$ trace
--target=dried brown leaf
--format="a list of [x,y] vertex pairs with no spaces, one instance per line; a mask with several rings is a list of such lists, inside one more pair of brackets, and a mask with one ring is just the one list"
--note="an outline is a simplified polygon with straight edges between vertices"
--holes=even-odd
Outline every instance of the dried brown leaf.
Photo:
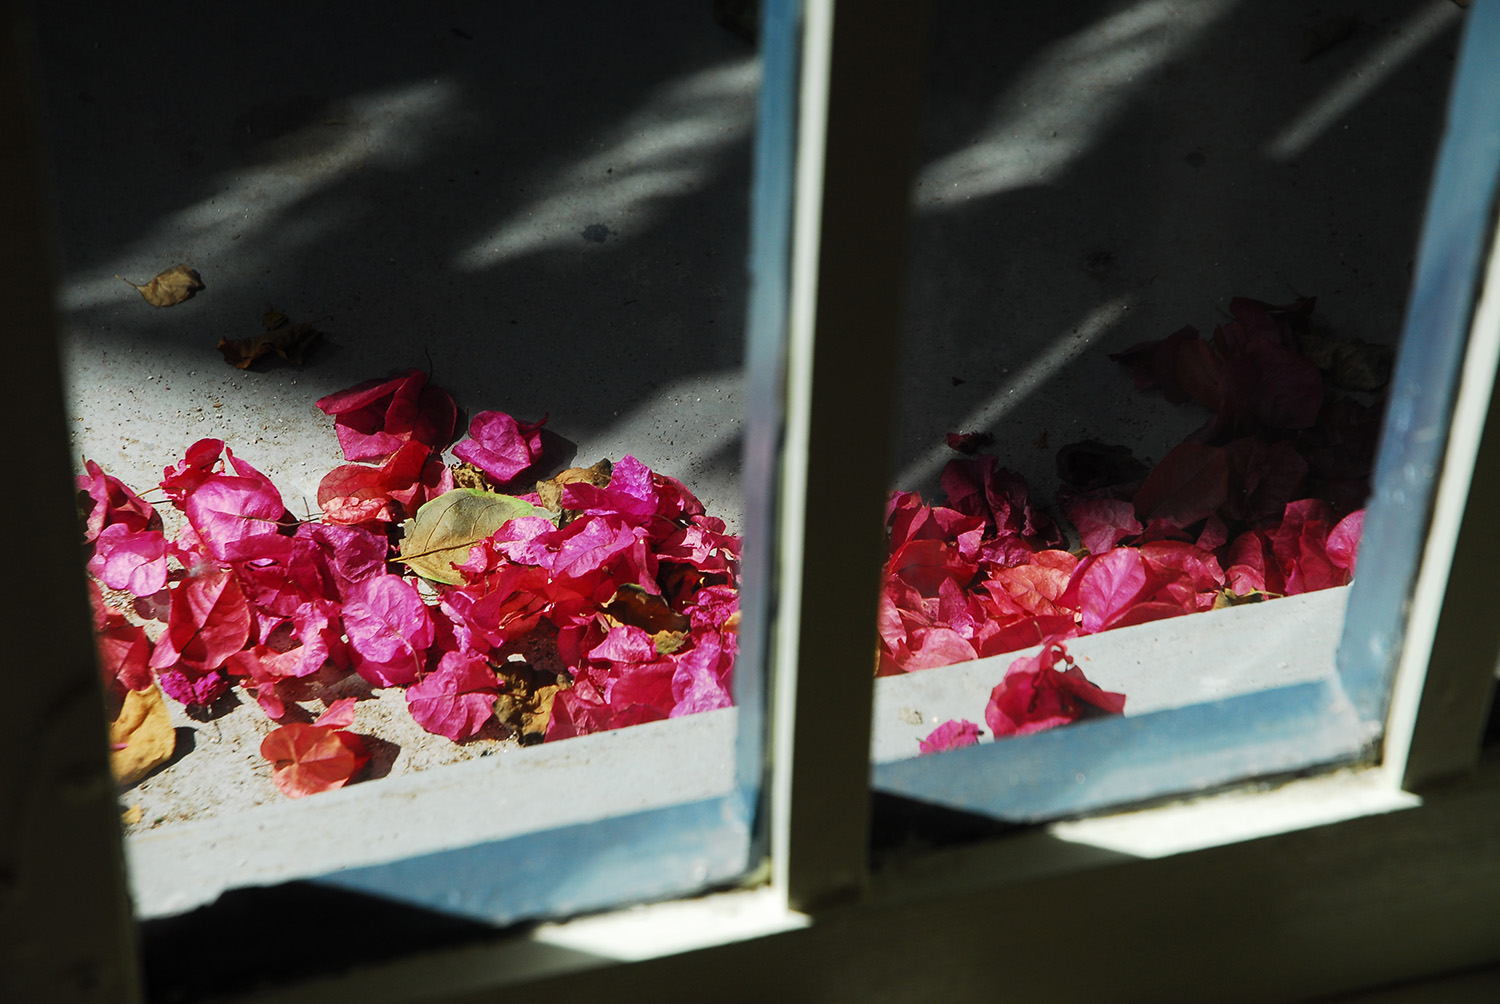
[[198,291],[206,288],[197,271],[184,264],[180,264],[162,272],[145,284],[138,284],[122,279],[136,289],[148,303],[158,307],[170,307],[189,299]]
[[613,597],[603,608],[605,613],[620,623],[637,627],[654,636],[660,633],[683,633],[691,628],[690,618],[672,609],[663,596],[647,592],[641,585],[627,583],[618,587]]
[[601,488],[609,484],[612,471],[612,463],[607,459],[603,459],[588,468],[571,468],[563,471],[550,480],[537,482],[536,490],[544,507],[555,512],[561,511],[560,500],[564,486],[569,483],[585,481]]
[[1384,387],[1389,382],[1394,353],[1390,347],[1371,343],[1356,339],[1341,339],[1313,332],[1308,332],[1297,335],[1297,349],[1324,372],[1335,386],[1348,390],[1372,392]]
[[171,758],[175,749],[176,735],[159,686],[154,683],[149,689],[141,691],[126,690],[119,711],[110,723],[111,769],[118,783],[125,786],[133,785],[158,766]]
[[291,324],[284,315],[272,309],[261,318],[266,331],[259,335],[238,339],[221,339],[217,347],[227,362],[239,369],[246,369],[256,360],[272,352],[295,365],[301,365],[304,351],[322,334],[312,326],[316,321]]
[[473,464],[463,461],[457,461],[450,465],[455,487],[492,492],[498,492],[500,487],[490,480],[483,470]]
[[544,738],[554,702],[558,694],[572,685],[565,678],[522,662],[510,662],[501,666],[498,671],[505,687],[495,701],[494,714],[501,724],[526,745],[541,742]]

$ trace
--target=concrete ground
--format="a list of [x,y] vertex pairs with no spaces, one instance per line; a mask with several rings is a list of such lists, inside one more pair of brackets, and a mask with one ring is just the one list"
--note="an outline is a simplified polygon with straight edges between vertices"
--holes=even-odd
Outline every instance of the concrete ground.
[[[118,5],[96,5],[85,18],[51,4],[38,7],[55,187],[75,450],[143,488],[195,438],[217,435],[278,482],[295,510],[340,456],[316,397],[400,367],[423,366],[469,410],[496,409],[549,421],[587,463],[629,452],[690,484],[712,509],[737,521],[750,134],[758,69],[753,47],[715,23],[708,3],[365,4],[356,18],[328,4],[160,5],[148,20]],[[935,3],[932,83],[916,192],[911,292],[894,486],[933,489],[947,431],[993,430],[1003,459],[1049,496],[1055,448],[1083,437],[1123,442],[1154,458],[1196,426],[1199,416],[1135,396],[1107,353],[1192,323],[1209,330],[1229,297],[1318,295],[1321,318],[1337,333],[1390,343],[1396,336],[1462,11],[1448,0],[1369,0],[1356,6],[1235,0],[1086,0],[1068,5]],[[270,307],[327,332],[301,369],[275,363],[234,371],[214,350],[219,338],[253,335]],[[115,275],[141,282],[179,261],[198,268],[208,288],[176,308],[152,309]]]
[[[253,5],[160,4],[148,19],[117,5],[92,5],[88,18],[38,5],[57,207],[75,450],[143,489],[197,437],[216,435],[278,483],[291,508],[314,504],[318,478],[340,459],[329,419],[311,406],[319,396],[403,367],[423,367],[470,412],[495,408],[531,421],[544,415],[585,464],[628,452],[698,488],[710,509],[736,513],[750,142],[758,69],[752,45],[715,25],[707,4],[441,5]],[[273,363],[238,372],[215,351],[218,340],[258,334],[268,307],[327,332],[301,368]],[[199,270],[207,289],[175,308],[153,309],[115,275],[141,282],[181,261]]]
[[[343,459],[315,398],[399,368],[424,367],[470,412],[494,408],[548,423],[583,463],[630,453],[696,490],[712,511],[738,524],[749,160],[758,64],[753,46],[713,22],[710,3],[408,4],[382,1],[358,5],[156,3],[148,17],[125,5],[36,5],[53,181],[73,450],[143,490],[196,439],[215,435],[276,482],[293,511],[311,511],[319,478]],[[914,201],[913,258],[893,487],[934,490],[948,431],[993,431],[1002,460],[1050,499],[1056,448],[1088,437],[1123,443],[1154,460],[1199,424],[1201,415],[1136,395],[1108,353],[1192,323],[1208,331],[1236,294],[1281,301],[1312,294],[1335,334],[1395,342],[1462,13],[1450,0],[1365,0],[1357,5],[1277,0],[1082,0],[1064,5],[935,2],[931,89]],[[215,351],[219,339],[255,335],[268,308],[326,332],[300,368],[273,361],[237,371]],[[198,269],[207,288],[179,307],[152,308],[116,276],[140,282],[179,262]]]

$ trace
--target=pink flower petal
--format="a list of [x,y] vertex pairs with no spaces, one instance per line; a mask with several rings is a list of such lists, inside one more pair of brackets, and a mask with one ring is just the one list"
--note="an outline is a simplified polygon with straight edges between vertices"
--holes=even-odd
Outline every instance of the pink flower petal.
[[150,596],[164,587],[167,580],[167,542],[163,533],[153,530],[132,531],[126,523],[112,523],[104,528],[97,538],[95,554],[88,564],[88,570],[110,588],[127,590],[137,596]]
[[949,720],[940,725],[918,743],[921,756],[970,746],[977,745],[982,731],[977,724],[964,720]]
[[406,690],[406,700],[413,719],[427,731],[457,741],[473,737],[491,716],[499,688],[495,673],[484,658],[464,652],[451,651],[444,653],[437,669]]
[[470,424],[470,439],[457,444],[453,450],[455,456],[480,468],[496,483],[503,484],[512,480],[532,465],[542,451],[541,428],[547,420],[546,416],[534,423],[520,423],[508,414],[494,410],[476,413]]

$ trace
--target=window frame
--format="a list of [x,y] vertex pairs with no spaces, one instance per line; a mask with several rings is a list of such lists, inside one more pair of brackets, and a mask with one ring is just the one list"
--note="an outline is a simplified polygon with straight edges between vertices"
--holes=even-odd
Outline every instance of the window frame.
[[[1483,246],[1490,278],[1469,272],[1466,287],[1489,294],[1477,310],[1417,580],[1381,765],[1082,822],[1050,825],[963,847],[909,850],[870,866],[868,813],[870,660],[892,396],[889,391],[898,328],[906,178],[915,123],[922,5],[882,4],[840,21],[831,0],[770,0],[766,8],[801,36],[800,130],[793,229],[788,238],[787,372],[774,564],[777,629],[766,641],[771,667],[770,880],[749,888],[545,925],[480,945],[422,953],[316,981],[227,999],[284,1001],[328,999],[478,1001],[516,992],[607,992],[616,1000],[702,999],[704,986],[724,987],[726,997],[899,1000],[994,993],[1185,998],[1208,983],[1244,1000],[1329,993],[1500,961],[1500,853],[1500,757],[1481,756],[1480,739],[1500,636],[1481,600],[1499,545],[1482,520],[1500,495],[1500,415],[1493,392],[1500,324],[1500,258],[1489,226]],[[13,542],[20,566],[43,571],[5,584],[10,608],[34,612],[30,631],[11,650],[12,665],[50,661],[57,673],[17,673],[19,727],[1,734],[10,783],[26,785],[0,872],[0,910],[25,916],[27,931],[0,940],[23,988],[70,986],[80,999],[141,1000],[120,843],[76,545],[55,337],[33,133],[0,154],[3,238],[23,253],[0,280],[16,328],[36,337],[31,369],[8,369],[5,384],[43,443],[6,442],[10,469],[35,471],[35,489],[17,501],[17,519],[36,530]],[[32,115],[24,60],[0,60],[0,112],[7,135]],[[1500,34],[1500,5],[1473,7],[1469,35]],[[1158,838],[1158,852],[1121,850],[1121,826]],[[5,0],[6,37],[16,39],[22,4]],[[841,379],[850,359],[860,360],[859,379]],[[1493,175],[1484,214],[1493,218]]]

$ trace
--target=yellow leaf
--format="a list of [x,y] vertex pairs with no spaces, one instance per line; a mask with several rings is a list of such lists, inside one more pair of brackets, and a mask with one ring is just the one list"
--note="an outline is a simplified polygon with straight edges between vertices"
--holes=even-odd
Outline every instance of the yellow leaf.
[[136,284],[127,280],[123,280],[137,289],[148,303],[158,307],[169,307],[180,303],[192,297],[195,292],[206,288],[198,273],[193,269],[184,264],[180,264],[161,273],[145,284]]
[[424,503],[418,510],[414,519],[407,522],[399,560],[423,578],[451,585],[463,585],[463,575],[451,566],[467,560],[472,546],[492,535],[511,519],[522,516],[545,515],[544,511],[519,498],[469,488],[456,488]]
[[170,759],[175,749],[176,737],[160,688],[154,682],[147,691],[126,690],[119,712],[110,723],[111,769],[118,783],[125,786],[133,785],[158,766]]

